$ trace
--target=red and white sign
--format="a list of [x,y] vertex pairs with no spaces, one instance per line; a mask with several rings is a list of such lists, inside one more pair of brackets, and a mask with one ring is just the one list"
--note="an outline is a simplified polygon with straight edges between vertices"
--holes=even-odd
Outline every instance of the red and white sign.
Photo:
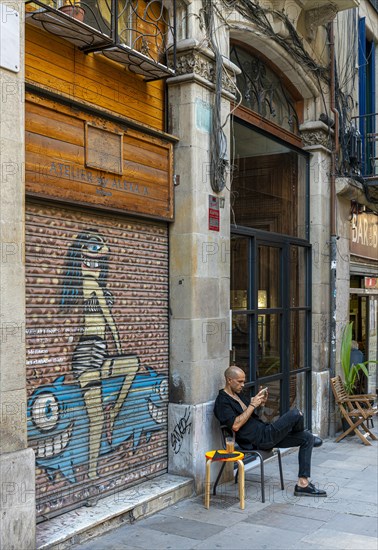
[[220,227],[220,213],[219,198],[211,195],[209,195],[209,227],[208,225],[209,230],[218,231],[219,233]]
[[365,289],[367,289],[378,288],[378,278],[370,277],[365,277],[364,282]]

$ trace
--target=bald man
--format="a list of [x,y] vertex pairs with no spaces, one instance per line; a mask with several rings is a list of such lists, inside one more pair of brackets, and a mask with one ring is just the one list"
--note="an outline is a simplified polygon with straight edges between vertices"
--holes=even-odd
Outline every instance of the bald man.
[[266,403],[268,394],[262,390],[252,398],[247,398],[241,394],[245,383],[245,375],[243,370],[236,366],[231,366],[224,372],[226,383],[224,389],[220,390],[215,403],[214,413],[219,422],[235,432],[235,439],[242,449],[251,450],[255,448],[267,450],[277,447],[286,448],[299,446],[298,460],[299,464],[298,480],[294,492],[294,496],[316,496],[327,497],[326,492],[316,488],[314,484],[309,481],[310,476],[312,448],[322,446],[322,440],[304,429],[304,421],[302,412],[295,408],[289,411],[272,423],[266,423],[259,419],[254,410]]

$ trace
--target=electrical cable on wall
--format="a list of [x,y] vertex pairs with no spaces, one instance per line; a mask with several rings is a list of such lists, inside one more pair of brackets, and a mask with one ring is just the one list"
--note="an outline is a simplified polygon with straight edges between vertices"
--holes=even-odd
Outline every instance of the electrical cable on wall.
[[210,155],[211,159],[210,176],[211,186],[214,192],[219,193],[226,187],[226,172],[228,165],[227,140],[223,128],[221,117],[222,85],[223,63],[223,58],[219,48],[215,41],[216,32],[215,34],[214,14],[215,8],[213,4],[213,0],[203,0],[203,11],[209,44],[215,56],[215,93],[214,106],[212,116],[211,150]]
[[[303,40],[284,11],[263,8],[257,3],[250,0],[221,0],[219,4],[216,0],[202,0],[203,7],[202,14],[207,42],[214,54],[215,60],[214,76],[215,86],[215,95],[212,122],[211,149],[211,187],[216,192],[222,191],[226,185],[226,173],[229,166],[226,137],[223,130],[230,114],[222,126],[221,115],[222,79],[227,75],[223,63],[223,58],[216,40],[220,25],[215,25],[216,18],[226,26],[230,26],[229,20],[237,12],[246,20],[252,22],[261,33],[277,43],[303,68],[309,72],[316,78],[323,101],[325,115],[329,118],[327,103],[322,85],[329,86],[329,67],[321,65],[309,55],[304,46]],[[360,174],[358,162],[351,155],[351,142],[355,137],[351,131],[353,127],[352,116],[357,106],[353,96],[357,74],[356,68],[357,58],[356,42],[358,38],[357,27],[357,10],[349,10],[342,22],[348,29],[348,35],[341,33],[339,37],[339,53],[336,65],[335,77],[336,91],[336,108],[339,114],[339,136],[340,150],[335,169],[337,174],[352,177],[362,183],[367,199],[372,202],[378,202],[369,192],[369,188]],[[285,38],[276,33],[271,23],[271,15],[283,23],[288,34]],[[332,138],[332,127],[328,124],[330,141]],[[242,102],[239,94],[238,103]],[[239,91],[235,84],[235,91]]]
[[[235,1],[221,0],[220,5],[214,0],[202,0],[202,18],[208,44],[214,54],[215,60],[214,78],[215,84],[215,94],[212,121],[211,148],[210,154],[211,160],[211,188],[217,193],[225,189],[227,178],[227,169],[229,165],[226,136],[223,129],[227,121],[223,125],[221,119],[222,79],[224,71],[222,54],[216,40],[220,26],[216,27],[215,22],[216,16],[225,26],[229,26],[225,13],[232,8],[246,19],[253,22],[261,32],[282,46],[302,67],[306,68],[319,79],[328,83],[328,69],[316,63],[305,50],[301,39],[293,25],[285,13],[274,10],[268,10],[249,0],[241,0]],[[289,37],[283,38],[275,32],[268,18],[270,14],[281,20],[287,28]]]
[[[328,67],[323,66],[317,63],[306,51],[301,38],[287,15],[283,12],[275,10],[263,8],[256,3],[249,0],[238,0],[234,5],[234,9],[243,17],[248,21],[252,21],[262,33],[280,45],[283,49],[289,53],[302,68],[307,68],[311,73],[315,73],[323,80],[328,83],[329,79]],[[269,14],[280,20],[285,26],[288,32],[289,37],[283,37],[276,33],[271,24],[267,16]]]

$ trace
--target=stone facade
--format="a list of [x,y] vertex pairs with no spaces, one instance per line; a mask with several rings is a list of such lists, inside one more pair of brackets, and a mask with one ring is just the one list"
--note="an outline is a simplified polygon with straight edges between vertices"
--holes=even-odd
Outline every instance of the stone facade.
[[[225,209],[220,211],[220,233],[208,231],[208,196],[212,194],[206,166],[210,166],[211,128],[198,123],[205,111],[211,114],[215,100],[215,77],[214,48],[203,24],[204,18],[194,15],[203,13],[201,1],[195,0],[187,3],[186,14],[188,32],[178,44],[178,74],[169,80],[169,131],[180,137],[175,154],[175,170],[180,176],[180,186],[176,188],[176,218],[171,227],[171,344],[170,435],[176,445],[175,427],[185,423],[185,417],[190,417],[190,425],[182,439],[182,445],[170,450],[170,472],[194,476],[199,491],[205,468],[197,456],[217,444],[218,433],[208,408],[223,383],[222,373],[229,362],[228,336],[229,324],[229,213],[230,189],[226,188],[219,196],[225,201]],[[320,114],[330,110],[328,54],[324,47],[326,36],[325,26],[341,10],[355,7],[357,2],[311,3],[280,2],[260,2],[253,12],[236,5],[216,3],[222,15],[218,17],[219,47],[224,59],[222,83],[222,117],[229,147],[231,135],[227,116],[232,95],[237,93],[232,84],[236,71],[229,65],[228,54],[230,41],[234,40],[258,52],[289,79],[302,97],[304,117],[300,129],[304,149],[310,153],[310,239],[312,246],[312,401],[312,429],[324,437],[328,433],[330,418],[329,372],[330,342],[330,175],[334,136],[333,122]],[[344,266],[339,266],[338,283],[340,287],[340,304],[345,301]],[[302,40],[303,50],[297,45],[289,47],[292,29],[289,20]],[[317,77],[309,67],[312,63],[318,67]],[[338,312],[338,319],[345,318],[345,313]]]
[[[336,316],[338,343],[342,326],[347,322],[350,278],[349,223],[350,200],[364,201],[363,189],[347,178],[336,180],[338,216],[336,312],[330,312],[330,210],[331,156],[334,150],[335,136],[332,121],[320,115],[330,112],[329,71],[326,25],[339,11],[358,6],[357,0],[345,0],[332,2],[284,0],[260,1],[248,12],[235,2],[209,2],[214,17],[211,30],[205,16],[202,0],[183,0],[180,13],[181,36],[177,50],[177,73],[167,80],[168,131],[179,139],[174,156],[174,171],[180,182],[175,188],[175,221],[170,226],[170,375],[168,435],[169,473],[194,477],[197,492],[202,492],[205,468],[204,451],[220,446],[219,427],[213,416],[213,404],[219,389],[224,385],[223,374],[230,361],[230,238],[232,182],[230,176],[230,146],[232,135],[230,112],[239,100],[234,80],[239,70],[229,61],[230,41],[242,44],[264,59],[280,75],[284,75],[302,106],[303,119],[299,128],[304,150],[309,153],[310,237],[312,250],[312,430],[322,436],[329,434],[330,424],[336,422],[330,405],[329,380],[331,315]],[[1,234],[2,254],[0,300],[1,325],[0,430],[0,464],[1,482],[0,547],[9,550],[32,550],[35,546],[34,452],[27,448],[25,357],[24,331],[25,327],[24,234],[24,186],[23,47],[21,47],[19,72],[0,68],[1,100],[0,106],[1,174]],[[212,183],[214,166],[211,161],[215,114],[219,118],[226,145],[222,159],[226,186],[215,192]],[[219,231],[209,230],[209,203],[215,199],[219,207]],[[23,2],[13,2],[21,18],[20,35],[23,44]],[[377,17],[362,3],[370,21]]]
[[2,3],[2,32],[7,32],[3,26],[11,25],[20,38],[20,51],[15,47],[14,52],[17,58],[17,70],[0,67],[0,87],[1,93],[0,112],[1,220],[1,275],[0,298],[1,332],[0,403],[0,547],[9,550],[32,550],[35,546],[35,513],[34,452],[27,448],[26,419],[25,340],[25,282],[24,259],[24,105],[23,36],[24,6],[23,2],[6,3]]
[[[170,132],[180,138],[175,151],[175,170],[180,176],[180,184],[175,191],[175,220],[170,229],[170,293],[171,315],[170,327],[171,341],[170,370],[170,438],[175,438],[174,428],[185,415],[190,416],[190,426],[185,433],[184,444],[173,449],[169,441],[170,457],[169,472],[195,477],[197,490],[201,490],[204,451],[219,442],[219,435],[214,428],[212,405],[208,403],[209,397],[213,399],[222,383],[222,374],[229,363],[229,295],[230,207],[227,187],[218,194],[213,191],[211,185],[211,165],[209,153],[211,146],[212,119],[214,110],[215,60],[208,48],[200,45],[201,29],[197,28],[199,33],[178,45],[178,73],[176,77],[169,79]],[[221,199],[219,231],[209,231],[208,226],[209,197]],[[230,75],[228,89],[222,89],[221,118],[226,121],[230,106],[232,79]],[[228,139],[228,126],[225,130]]]

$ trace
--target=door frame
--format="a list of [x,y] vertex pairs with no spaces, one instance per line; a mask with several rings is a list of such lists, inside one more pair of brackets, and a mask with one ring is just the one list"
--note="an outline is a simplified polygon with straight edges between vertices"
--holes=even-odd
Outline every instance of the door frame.
[[[256,393],[259,385],[268,386],[272,381],[280,380],[280,415],[289,410],[290,402],[290,377],[301,373],[305,373],[305,415],[307,428],[311,426],[311,371],[312,367],[311,360],[312,353],[311,344],[312,327],[311,322],[312,313],[311,294],[312,248],[308,241],[295,237],[249,228],[231,225],[231,236],[236,235],[249,238],[248,253],[248,304],[247,309],[231,311],[233,315],[246,315],[248,320],[249,346],[248,362],[249,376],[245,385],[247,390]],[[280,296],[279,307],[263,308],[264,314],[276,314],[280,316],[280,332],[279,336],[281,372],[269,376],[257,378],[258,330],[258,317],[261,312],[257,307],[258,275],[258,256],[257,252],[260,245],[274,247],[280,249],[280,269],[279,277],[281,282],[279,292]],[[305,262],[306,266],[305,297],[306,306],[290,307],[290,272],[288,268],[290,260],[289,250],[292,245],[301,247],[306,251]],[[290,315],[292,311],[305,311],[305,367],[290,371],[290,345],[285,344],[290,341]]]

